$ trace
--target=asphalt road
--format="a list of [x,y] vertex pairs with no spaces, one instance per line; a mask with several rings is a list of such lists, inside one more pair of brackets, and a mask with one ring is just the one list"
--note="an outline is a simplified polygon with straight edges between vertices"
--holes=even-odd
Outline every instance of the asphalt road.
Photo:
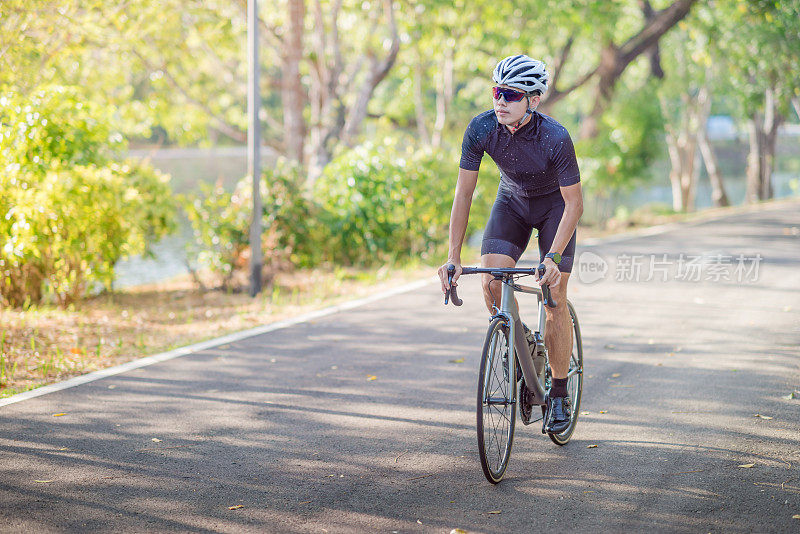
[[[0,408],[0,532],[162,531],[287,532],[490,532],[571,531],[736,532],[800,532],[800,449],[800,398],[787,398],[800,387],[800,206],[796,200],[704,222],[682,224],[657,235],[615,239],[578,249],[601,257],[581,256],[569,288],[583,328],[586,376],[582,414],[574,438],[565,448],[554,445],[535,426],[518,426],[511,462],[504,482],[494,487],[484,480],[477,455],[474,407],[479,353],[487,323],[477,276],[460,283],[463,308],[444,307],[437,284],[344,312]],[[523,314],[532,323],[533,302],[520,297]],[[590,279],[605,263],[605,278]]]

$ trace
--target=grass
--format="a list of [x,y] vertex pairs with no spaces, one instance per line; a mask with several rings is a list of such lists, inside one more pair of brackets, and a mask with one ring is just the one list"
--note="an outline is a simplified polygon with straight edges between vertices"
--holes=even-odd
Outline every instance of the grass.
[[0,398],[12,395],[74,376],[120,364],[141,357],[299,315],[312,310],[361,297],[425,277],[433,276],[437,267],[418,263],[395,268],[355,269],[338,267],[330,270],[301,271],[278,275],[272,285],[254,299],[243,293],[228,293],[219,291],[200,292],[189,277],[180,277],[165,283],[139,287],[89,298],[65,309],[43,304],[26,310],[0,308]]

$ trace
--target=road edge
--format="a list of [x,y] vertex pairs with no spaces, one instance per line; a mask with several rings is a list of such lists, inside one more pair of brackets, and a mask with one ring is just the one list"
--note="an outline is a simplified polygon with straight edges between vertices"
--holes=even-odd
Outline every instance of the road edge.
[[406,284],[366,297],[315,310],[287,320],[271,323],[250,329],[240,331],[153,355],[142,357],[123,364],[89,373],[20,393],[0,400],[0,407],[5,406],[77,386],[111,376],[201,351],[285,328],[343,311],[350,310],[376,301],[424,287],[439,281],[438,275]]

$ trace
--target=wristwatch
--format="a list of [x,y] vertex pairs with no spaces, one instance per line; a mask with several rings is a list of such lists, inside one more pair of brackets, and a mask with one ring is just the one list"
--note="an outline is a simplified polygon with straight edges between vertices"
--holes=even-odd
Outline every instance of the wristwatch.
[[562,255],[557,252],[550,252],[545,255],[545,258],[551,258],[556,265],[558,265],[561,261],[561,256]]

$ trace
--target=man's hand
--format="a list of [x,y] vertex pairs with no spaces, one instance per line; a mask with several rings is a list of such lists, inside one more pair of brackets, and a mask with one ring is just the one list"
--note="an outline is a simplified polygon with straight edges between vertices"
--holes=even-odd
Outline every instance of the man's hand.
[[451,264],[455,266],[455,271],[453,275],[452,282],[453,286],[457,287],[456,279],[460,276],[462,271],[462,267],[459,260],[450,259],[450,260],[439,268],[438,272],[442,286],[442,292],[445,293],[450,287],[448,284],[448,265]]
[[561,277],[561,273],[554,261],[550,258],[545,258],[543,262],[542,262],[546,269],[545,274],[540,279],[537,270],[536,274],[536,278],[540,285],[547,284],[552,288],[557,286],[560,282]]

